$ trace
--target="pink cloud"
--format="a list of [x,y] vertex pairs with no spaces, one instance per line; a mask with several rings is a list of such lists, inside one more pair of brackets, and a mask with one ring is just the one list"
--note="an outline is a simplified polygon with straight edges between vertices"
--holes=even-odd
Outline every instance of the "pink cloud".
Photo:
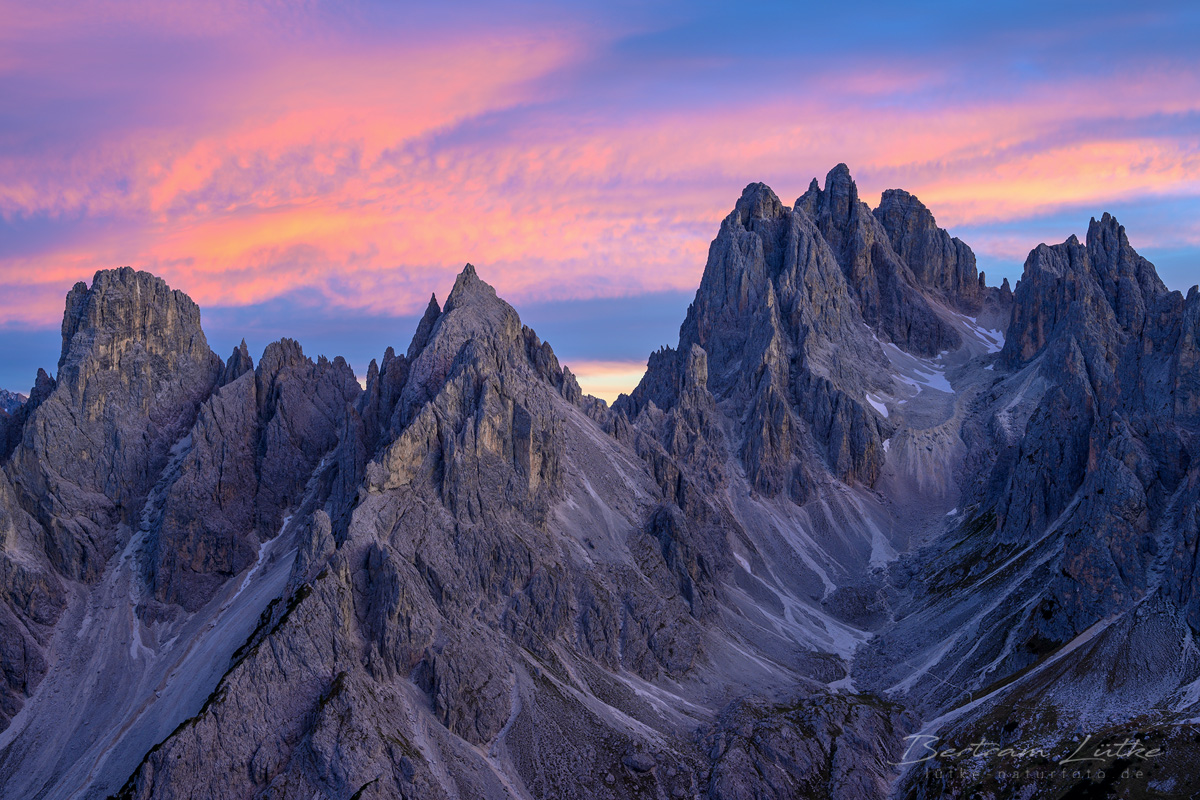
[[[0,304],[0,323],[54,324],[66,286],[100,268],[127,264],[155,270],[203,304],[254,304],[297,289],[315,289],[337,305],[379,312],[414,313],[466,260],[479,263],[501,292],[515,302],[695,288],[715,228],[747,182],[765,179],[789,202],[835,163],[849,162],[869,203],[884,189],[900,185],[916,193],[948,227],[1002,220],[1118,197],[1200,193],[1200,160],[1192,131],[1156,136],[1110,130],[1113,121],[1200,112],[1200,76],[1168,65],[1118,81],[1061,80],[1015,96],[936,104],[881,105],[877,97],[941,86],[947,74],[925,69],[886,71],[876,63],[809,78],[796,92],[608,114],[559,105],[548,80],[576,66],[602,42],[572,29],[533,26],[496,32],[442,31],[400,43],[329,35],[297,37],[285,24],[257,43],[239,34],[241,24],[268,24],[256,6],[230,3],[215,15],[200,7],[147,5],[141,27],[183,37],[228,39],[235,68],[189,73],[176,115],[167,123],[154,116],[98,131],[96,137],[41,151],[0,150],[0,218],[99,216],[113,221],[104,233],[0,260],[0,281],[25,288],[29,302]],[[13,10],[13,25],[0,41],[28,41],[113,23],[117,6],[96,2],[74,17],[61,5]],[[0,62],[0,73],[28,68],[24,52]],[[188,22],[219,17],[191,30]]]

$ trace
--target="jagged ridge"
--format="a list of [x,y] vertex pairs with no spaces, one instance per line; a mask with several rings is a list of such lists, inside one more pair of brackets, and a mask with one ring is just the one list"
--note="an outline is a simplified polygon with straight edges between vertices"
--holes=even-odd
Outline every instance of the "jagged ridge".
[[[1086,241],[1035,249],[1015,292],[986,286],[967,247],[941,229],[916,197],[891,189],[872,212],[842,164],[787,208],[765,184],[750,184],[721,226],[676,346],[652,354],[642,383],[612,408],[582,394],[572,374],[468,264],[444,303],[432,298],[407,350],[371,363],[364,391],[341,359],[312,361],[289,339],[270,345],[256,367],[243,343],[224,363],[207,349],[194,303],[146,273],[107,271],[69,294],[58,380],[41,373],[28,401],[4,418],[5,465],[0,480],[4,692],[0,766],[8,796],[52,776],[54,793],[131,796],[650,796],[881,797],[893,789],[925,797],[925,773],[893,768],[905,735],[943,711],[984,696],[953,724],[960,735],[993,734],[1012,698],[1041,697],[1065,722],[1017,713],[1019,729],[1052,738],[1084,716],[1186,710],[1200,667],[1195,571],[1200,291],[1169,293],[1110,216],[1093,222]],[[92,731],[70,714],[113,714],[115,734]],[[65,648],[89,655],[77,665],[47,659]],[[1117,699],[1088,682],[1104,668]]]

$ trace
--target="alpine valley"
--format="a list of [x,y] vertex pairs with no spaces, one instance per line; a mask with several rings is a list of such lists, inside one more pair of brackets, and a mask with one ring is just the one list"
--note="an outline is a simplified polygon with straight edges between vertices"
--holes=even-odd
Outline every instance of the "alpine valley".
[[1016,288],[987,286],[969,247],[943,230],[916,196],[890,189],[871,210],[842,164],[788,207],[765,184],[750,184],[720,226],[676,346],[652,353],[640,385],[610,406],[590,396],[511,307],[467,264],[442,304],[433,298],[404,352],[387,348],[361,385],[344,359],[311,358],[289,338],[270,344],[255,362],[244,343],[224,360],[208,347],[196,303],[155,276],[128,268],[99,272],[67,293],[56,376],[39,372],[28,396],[0,395],[0,798],[296,798],[466,800],[513,798],[1178,798],[1200,793],[1200,291],[1170,292],[1110,215],[1091,220],[1086,237],[1032,250]]

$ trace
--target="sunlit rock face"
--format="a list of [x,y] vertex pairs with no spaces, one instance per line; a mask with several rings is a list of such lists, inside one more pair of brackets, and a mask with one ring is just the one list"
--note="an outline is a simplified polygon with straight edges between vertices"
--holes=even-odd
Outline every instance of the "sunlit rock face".
[[[969,247],[940,228],[917,197],[890,189],[871,210],[843,164],[787,207],[767,185],[750,183],[720,226],[676,345],[653,352],[639,386],[612,406],[582,394],[573,374],[469,264],[441,303],[433,296],[409,343],[387,348],[360,386],[349,366],[281,339],[254,359],[244,343],[223,360],[209,350],[195,303],[154,276],[125,269],[102,272],[67,295],[59,370],[38,375],[27,398],[0,397],[0,797],[717,798],[1012,796],[1021,789],[988,769],[946,775],[933,760],[904,764],[915,737],[1068,747],[1079,733],[1151,729],[1172,756],[1157,762],[1156,786],[1188,787],[1196,744],[1171,732],[1196,713],[1200,478],[1200,292],[1169,292],[1109,215],[1092,222],[1087,239],[1034,249],[1017,288],[987,286]],[[1039,797],[1078,797],[1090,787],[1057,777],[1037,787]]]

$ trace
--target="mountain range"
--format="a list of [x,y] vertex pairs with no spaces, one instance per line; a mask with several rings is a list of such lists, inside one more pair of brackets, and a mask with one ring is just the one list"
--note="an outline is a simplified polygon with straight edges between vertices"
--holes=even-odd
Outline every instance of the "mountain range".
[[255,363],[244,342],[223,360],[208,347],[196,303],[155,276],[128,268],[102,271],[67,293],[57,374],[39,371],[28,397],[0,396],[0,798],[749,798],[1188,797],[1200,791],[1200,649],[1200,289],[1170,292],[1111,215],[1091,220],[1085,239],[1035,247],[1016,286],[988,286],[969,246],[948,234],[913,194],[890,189],[871,210],[841,164],[788,207],[763,183],[748,185],[719,229],[675,346],[653,352],[639,386],[610,406],[583,393],[571,371],[468,264],[442,303],[433,297],[403,353],[389,347],[360,384],[344,359],[311,358],[290,338],[270,344]]

